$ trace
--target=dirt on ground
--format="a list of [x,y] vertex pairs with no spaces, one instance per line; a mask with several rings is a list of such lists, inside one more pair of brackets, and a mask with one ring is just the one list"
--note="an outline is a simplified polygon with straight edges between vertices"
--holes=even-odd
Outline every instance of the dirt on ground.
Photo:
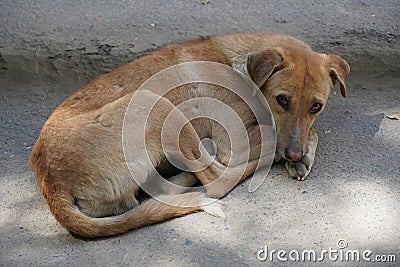
[[[111,3],[88,0],[71,3],[59,0],[17,1],[5,0],[0,3],[0,266],[76,266],[263,266],[271,264],[294,266],[326,265],[345,266],[363,265],[380,266],[396,266],[400,260],[400,121],[389,119],[387,115],[400,114],[400,20],[400,2],[396,0],[380,1],[366,0],[322,1],[215,1],[134,1],[128,0]],[[248,181],[237,186],[224,200],[225,221],[204,213],[195,214],[136,230],[116,237],[92,240],[79,239],[71,235],[56,222],[38,191],[34,174],[26,162],[43,124],[54,109],[67,97],[93,78],[163,45],[205,36],[235,32],[253,32],[262,30],[285,33],[305,41],[316,51],[339,54],[350,63],[352,71],[348,81],[348,98],[342,98],[337,87],[332,91],[327,107],[315,124],[320,137],[314,168],[306,181],[299,182],[289,178],[283,166],[274,165],[262,187],[253,193],[248,192]],[[297,251],[314,250],[318,256],[316,262],[305,260],[282,262],[276,256],[261,261],[266,249],[273,250]],[[319,262],[322,251],[332,249],[344,254],[351,249],[363,253],[370,250],[369,262],[365,259],[355,262],[343,258],[329,259],[328,254]]]

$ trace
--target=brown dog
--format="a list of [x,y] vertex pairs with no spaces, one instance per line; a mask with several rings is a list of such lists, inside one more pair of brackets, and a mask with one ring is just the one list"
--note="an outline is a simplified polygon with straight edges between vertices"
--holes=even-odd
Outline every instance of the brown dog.
[[[276,160],[284,159],[290,176],[302,180],[308,175],[313,164],[318,138],[312,124],[324,107],[335,81],[339,81],[342,95],[346,95],[345,79],[349,73],[349,65],[339,56],[316,53],[301,41],[284,35],[268,33],[236,34],[209,38],[161,48],[141,58],[100,77],[85,86],[62,103],[54,112],[45,124],[30,157],[30,163],[36,174],[39,189],[46,199],[52,213],[59,222],[72,233],[87,237],[97,237],[115,235],[129,230],[175,217],[203,210],[219,214],[216,205],[203,206],[210,199],[200,192],[184,192],[173,195],[160,192],[157,200],[153,198],[140,202],[136,196],[141,186],[145,185],[152,173],[141,152],[134,152],[142,140],[135,140],[135,130],[130,137],[133,141],[133,160],[129,169],[123,153],[122,130],[125,113],[134,92],[152,75],[170,66],[189,61],[208,61],[222,63],[242,72],[253,80],[267,100],[275,119],[277,135]],[[222,128],[213,122],[199,119],[192,121],[181,130],[180,148],[186,158],[199,159],[199,140],[208,137],[213,139],[217,147],[215,160],[205,169],[195,170],[188,166],[190,172],[184,172],[173,177],[174,183],[190,186],[198,180],[204,185],[215,182],[212,187],[206,187],[209,197],[221,198],[235,185],[228,178],[237,174],[238,167],[245,168],[238,180],[242,180],[253,173],[259,161],[259,151],[266,148],[260,146],[260,130],[251,113],[235,94],[226,90],[218,90],[211,85],[195,86],[188,85],[182,90],[172,90],[158,102],[154,112],[147,119],[147,130],[154,133],[145,139],[150,146],[149,156],[154,166],[159,169],[171,169],[163,152],[159,137],[163,122],[176,105],[195,97],[206,97],[223,100],[235,109],[245,123],[245,128],[250,138],[250,156],[244,161],[240,154],[232,161],[225,160],[231,156],[228,138]],[[133,167],[144,174],[140,181],[132,179],[130,171]],[[139,111],[131,121],[124,122],[132,128],[142,119]],[[154,98],[153,92],[147,91],[142,95],[143,105]],[[226,179],[216,179],[223,174]]]

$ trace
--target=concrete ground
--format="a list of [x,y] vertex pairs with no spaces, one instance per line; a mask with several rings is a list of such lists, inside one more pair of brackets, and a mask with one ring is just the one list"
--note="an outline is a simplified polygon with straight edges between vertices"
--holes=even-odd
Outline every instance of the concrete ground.
[[[0,6],[0,265],[5,266],[244,266],[288,265],[385,266],[398,266],[400,259],[400,121],[390,120],[385,116],[400,113],[400,4],[399,0],[285,1],[192,1],[134,1],[130,0],[109,2],[92,0],[76,1],[47,0],[27,1],[1,0]],[[164,44],[174,43],[202,36],[235,32],[252,32],[261,30],[290,34],[305,41],[318,51],[338,53],[351,64],[352,72],[348,80],[348,98],[342,98],[336,87],[332,93],[327,107],[316,123],[320,138],[314,169],[305,183],[289,179],[283,167],[275,164],[261,188],[252,194],[247,191],[248,181],[241,184],[225,198],[226,222],[202,212],[126,233],[112,238],[93,240],[83,240],[72,236],[54,220],[44,200],[38,192],[34,175],[27,163],[30,152],[43,124],[53,110],[68,96],[91,79]],[[281,262],[274,256],[274,261],[259,261],[258,256],[264,257],[265,245],[270,250],[315,250],[318,255],[324,250],[335,249],[343,253],[349,250],[372,251],[368,257],[373,260],[379,255],[395,255],[398,262],[365,262],[347,262],[343,259],[329,260],[328,254],[323,262]],[[341,246],[347,242],[347,248],[339,249],[338,240]]]

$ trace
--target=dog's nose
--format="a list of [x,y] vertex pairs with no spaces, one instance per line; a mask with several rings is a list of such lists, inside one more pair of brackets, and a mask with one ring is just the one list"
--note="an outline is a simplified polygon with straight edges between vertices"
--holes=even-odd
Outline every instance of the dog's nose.
[[289,160],[295,161],[299,161],[301,158],[303,154],[303,151],[293,151],[286,149],[285,150],[285,157]]

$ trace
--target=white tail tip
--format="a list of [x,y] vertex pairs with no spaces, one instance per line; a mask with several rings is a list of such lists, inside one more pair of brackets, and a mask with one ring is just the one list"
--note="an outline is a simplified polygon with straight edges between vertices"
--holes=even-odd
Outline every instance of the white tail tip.
[[222,209],[221,205],[216,199],[208,198],[203,198],[203,199],[201,202],[201,206],[204,212],[208,213],[214,216],[222,218],[224,221],[226,217],[225,214]]

